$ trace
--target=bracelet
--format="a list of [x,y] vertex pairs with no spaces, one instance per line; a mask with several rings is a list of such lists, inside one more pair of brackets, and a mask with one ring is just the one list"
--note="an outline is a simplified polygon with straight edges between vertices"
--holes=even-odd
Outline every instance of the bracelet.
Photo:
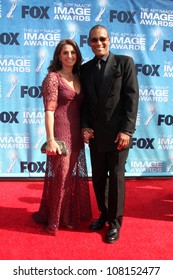
[[47,140],[47,143],[52,141],[53,140],[55,139],[53,138],[51,138]]

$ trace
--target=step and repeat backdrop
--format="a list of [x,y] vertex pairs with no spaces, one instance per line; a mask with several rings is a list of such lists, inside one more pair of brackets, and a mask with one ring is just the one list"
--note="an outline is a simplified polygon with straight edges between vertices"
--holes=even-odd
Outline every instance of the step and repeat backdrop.
[[[105,25],[108,29],[111,40],[110,49],[113,53],[132,56],[134,60],[138,77],[140,91],[139,106],[136,128],[126,167],[126,176],[130,177],[145,176],[173,176],[173,0],[156,0],[152,1],[136,0],[94,0],[70,0],[64,1],[32,0],[28,1],[18,0],[0,0],[0,177],[44,177],[46,156],[40,153],[41,145],[45,140],[44,114],[41,87],[56,46],[61,39],[68,38],[74,39],[78,44],[82,53],[84,63],[94,56],[88,44],[88,33],[91,27],[97,24]],[[89,177],[91,174],[90,159],[88,145],[86,151]]]

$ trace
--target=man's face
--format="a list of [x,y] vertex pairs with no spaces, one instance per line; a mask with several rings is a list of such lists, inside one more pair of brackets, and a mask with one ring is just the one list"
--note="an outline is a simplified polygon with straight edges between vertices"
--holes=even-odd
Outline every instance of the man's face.
[[110,38],[108,37],[107,30],[101,27],[92,30],[90,37],[90,46],[92,50],[96,56],[101,58],[102,57],[108,53],[109,51]]

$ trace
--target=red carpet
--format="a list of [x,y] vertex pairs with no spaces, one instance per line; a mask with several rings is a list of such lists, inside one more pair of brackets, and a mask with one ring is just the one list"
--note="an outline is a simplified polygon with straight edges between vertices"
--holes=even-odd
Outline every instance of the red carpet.
[[[83,225],[78,231],[68,230],[59,230],[57,237],[46,235],[40,225],[36,225],[32,220],[31,213],[38,210],[39,203],[42,191],[43,181],[28,181],[22,182],[14,181],[12,182],[0,181],[1,198],[0,209],[0,260],[100,260],[173,260],[173,179],[167,179],[127,179],[126,184],[126,200],[124,221],[119,240],[113,244],[104,244],[104,237],[107,229],[104,229],[98,233],[90,233],[88,230],[88,223]],[[93,213],[93,218],[98,218],[98,213],[91,184],[91,194]]]

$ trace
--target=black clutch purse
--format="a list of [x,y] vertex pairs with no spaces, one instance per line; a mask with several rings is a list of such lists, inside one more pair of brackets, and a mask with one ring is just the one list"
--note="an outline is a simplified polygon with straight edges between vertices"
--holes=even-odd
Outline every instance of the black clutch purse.
[[[68,154],[68,149],[64,141],[60,141],[55,139],[55,140],[59,146],[61,151],[61,155],[63,156],[67,156]],[[41,147],[41,153],[46,153],[46,148],[47,142],[45,142]]]

